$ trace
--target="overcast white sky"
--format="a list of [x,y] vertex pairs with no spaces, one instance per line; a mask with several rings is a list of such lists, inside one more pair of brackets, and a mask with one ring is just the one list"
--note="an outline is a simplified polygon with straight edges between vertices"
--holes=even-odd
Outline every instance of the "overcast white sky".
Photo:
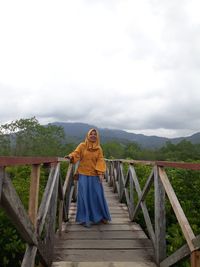
[[170,137],[187,136],[200,131],[200,0],[194,0],[53,0],[17,0],[0,0],[0,124],[17,119],[35,117],[42,123],[57,121],[66,121],[83,122],[102,127],[123,129],[137,133]]

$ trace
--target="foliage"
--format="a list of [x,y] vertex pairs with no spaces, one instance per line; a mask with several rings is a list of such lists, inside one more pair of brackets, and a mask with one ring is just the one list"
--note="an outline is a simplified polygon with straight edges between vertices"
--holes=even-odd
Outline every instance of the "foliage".
[[2,125],[0,129],[0,143],[5,142],[5,146],[1,147],[0,151],[1,155],[29,156],[57,156],[64,152],[65,136],[64,131],[62,127],[55,126],[50,124],[46,126],[40,125],[38,121],[34,117],[30,119],[23,119],[17,120],[8,124]]
[[[0,155],[5,156],[64,156],[73,150],[78,144],[68,144],[62,127],[51,125],[41,126],[35,117],[30,119],[22,119],[6,124],[0,126]],[[200,156],[200,144],[194,144],[184,140],[177,144],[173,144],[168,141],[165,146],[158,150],[153,150],[143,149],[135,142],[124,144],[113,142],[106,143],[102,145],[105,158],[152,160],[184,161],[191,162],[199,162]],[[200,201],[199,197],[200,179],[200,173],[197,171],[192,171],[168,168],[167,174],[189,222],[195,234],[200,234]],[[0,266],[5,267],[16,267],[20,265],[25,249],[25,245],[12,223],[2,210],[0,212]],[[28,198],[30,182],[30,168],[25,166],[20,167],[10,167],[6,169],[26,209],[28,206]],[[168,200],[166,201],[167,225],[167,245],[168,255],[177,250],[181,245],[185,243],[181,230],[174,215],[172,208]],[[152,169],[148,166],[144,166],[137,164],[135,168],[142,189]],[[146,203],[151,218],[154,218],[154,187],[147,195]],[[40,200],[47,180],[48,173],[47,169],[42,168],[40,182]],[[142,213],[139,213],[137,217],[139,223],[145,227],[145,225]],[[67,165],[62,163],[62,172],[61,177],[65,176]],[[189,266],[186,261],[175,266]],[[135,194],[134,199],[137,200]]]

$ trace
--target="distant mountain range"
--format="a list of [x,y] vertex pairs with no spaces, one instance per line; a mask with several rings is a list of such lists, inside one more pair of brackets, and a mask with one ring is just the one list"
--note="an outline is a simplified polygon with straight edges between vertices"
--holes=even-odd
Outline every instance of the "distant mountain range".
[[185,139],[185,140],[189,141],[194,144],[200,143],[200,132],[187,137],[171,138],[162,137],[154,136],[148,136],[141,134],[130,133],[123,130],[103,128],[99,128],[93,125],[91,125],[83,123],[74,123],[58,122],[54,122],[53,125],[59,126],[63,127],[67,138],[68,142],[73,142],[77,143],[83,141],[89,129],[94,128],[98,129],[98,130],[100,134],[101,142],[104,143],[112,141],[116,141],[122,143],[134,142],[139,144],[141,147],[146,148],[159,148],[165,145],[166,141],[170,141],[171,143],[176,144]]

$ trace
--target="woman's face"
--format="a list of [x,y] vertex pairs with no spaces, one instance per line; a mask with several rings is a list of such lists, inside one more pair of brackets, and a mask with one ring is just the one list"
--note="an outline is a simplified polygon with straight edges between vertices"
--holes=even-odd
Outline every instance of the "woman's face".
[[96,142],[97,138],[97,134],[95,130],[91,131],[91,133],[89,135],[89,140],[92,142]]

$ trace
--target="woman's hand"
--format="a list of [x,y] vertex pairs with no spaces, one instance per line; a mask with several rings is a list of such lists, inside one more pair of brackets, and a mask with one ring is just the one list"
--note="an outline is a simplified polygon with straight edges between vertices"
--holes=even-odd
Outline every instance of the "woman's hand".
[[71,162],[72,161],[72,157],[68,155],[64,156],[64,158],[69,160]]
[[100,174],[99,177],[101,184],[103,182],[104,178],[104,174]]

